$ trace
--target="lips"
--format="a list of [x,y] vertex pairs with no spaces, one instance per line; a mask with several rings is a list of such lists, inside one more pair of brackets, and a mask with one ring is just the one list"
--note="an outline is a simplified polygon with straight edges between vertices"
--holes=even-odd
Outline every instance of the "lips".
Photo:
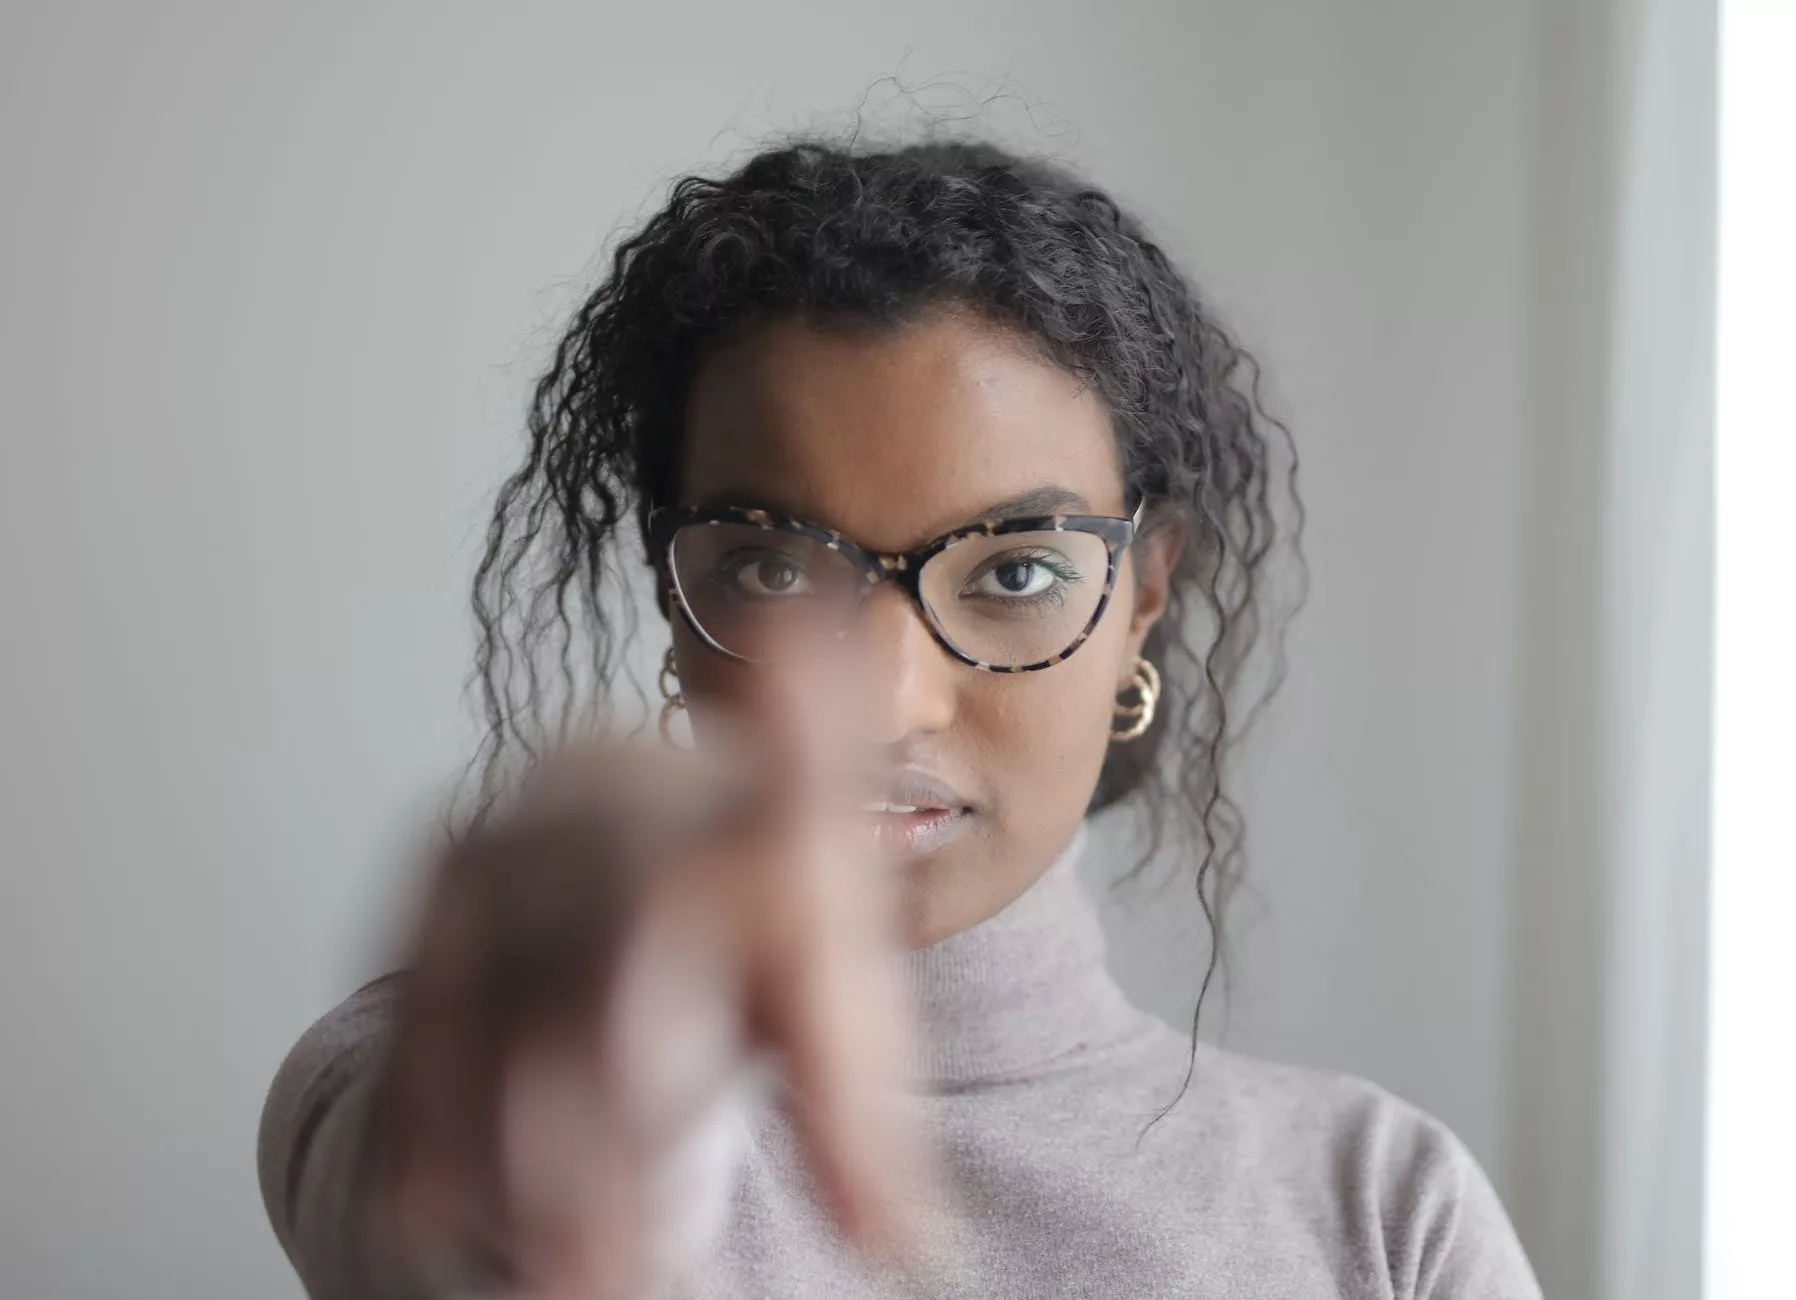
[[942,847],[963,831],[972,811],[965,798],[938,777],[906,769],[877,784],[875,797],[862,804],[869,833],[877,849],[885,856],[903,860],[917,859]]
[[874,781],[868,789],[872,797],[870,804],[880,804],[899,809],[949,809],[967,807],[967,800],[943,780],[923,773],[907,769],[888,774],[884,779]]

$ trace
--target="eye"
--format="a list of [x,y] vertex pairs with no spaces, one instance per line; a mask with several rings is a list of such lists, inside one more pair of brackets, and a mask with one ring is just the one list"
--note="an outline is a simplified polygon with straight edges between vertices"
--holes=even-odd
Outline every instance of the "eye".
[[1047,552],[1018,552],[996,557],[988,562],[966,583],[965,594],[1002,599],[1026,599],[1047,596],[1062,583],[1077,580],[1079,574],[1061,557]]
[[813,593],[814,585],[801,563],[792,557],[776,552],[740,553],[729,558],[723,566],[727,582],[740,594],[759,599],[772,599],[806,595]]

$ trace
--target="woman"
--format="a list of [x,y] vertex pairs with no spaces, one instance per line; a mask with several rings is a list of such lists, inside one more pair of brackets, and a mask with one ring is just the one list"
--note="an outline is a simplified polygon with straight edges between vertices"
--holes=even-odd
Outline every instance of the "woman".
[[[1290,538],[1276,509],[1284,431],[1256,403],[1253,367],[1142,228],[1100,191],[1058,168],[977,143],[926,143],[884,152],[807,142],[763,153],[725,180],[683,179],[576,315],[535,395],[528,460],[501,491],[476,595],[489,735],[481,816],[441,859],[404,974],[364,989],[311,1029],[280,1070],[262,1122],[262,1188],[276,1232],[314,1297],[507,1293],[598,1296],[1527,1297],[1539,1292],[1502,1209],[1475,1161],[1446,1128],[1368,1083],[1195,1046],[1129,1006],[1105,974],[1098,925],[1073,873],[1089,811],[1137,799],[1159,840],[1197,844],[1196,887],[1213,922],[1236,866],[1240,829],[1219,777],[1238,681],[1263,641],[1267,583]],[[644,542],[670,630],[663,721],[690,714],[694,754],[597,744],[534,761],[609,678],[615,639],[600,592],[633,538]]]

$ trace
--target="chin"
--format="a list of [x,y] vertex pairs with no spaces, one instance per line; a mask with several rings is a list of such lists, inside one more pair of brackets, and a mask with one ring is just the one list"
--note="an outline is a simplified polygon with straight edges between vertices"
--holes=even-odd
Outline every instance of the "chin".
[[1001,911],[1029,888],[1038,873],[1022,872],[992,854],[981,843],[963,841],[903,862],[899,865],[901,936],[907,948],[927,947],[977,925]]

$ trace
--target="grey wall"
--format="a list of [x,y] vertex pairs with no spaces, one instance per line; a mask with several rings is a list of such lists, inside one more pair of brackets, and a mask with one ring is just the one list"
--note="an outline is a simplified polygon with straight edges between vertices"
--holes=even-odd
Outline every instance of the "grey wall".
[[[840,120],[879,76],[899,74],[926,104],[963,108],[1001,76],[996,127],[1085,164],[1151,217],[1270,366],[1272,400],[1299,430],[1312,515],[1313,601],[1294,642],[1295,675],[1260,744],[1246,754],[1258,897],[1245,900],[1231,1045],[1364,1072],[1446,1117],[1505,1182],[1507,922],[1515,752],[1510,729],[1528,248],[1530,6],[1481,4],[977,3],[686,5],[55,5],[0,18],[0,395],[4,868],[0,913],[0,1293],[56,1297],[295,1296],[253,1188],[253,1133],[263,1088],[291,1039],[375,964],[408,842],[470,740],[459,696],[469,652],[463,595],[484,500],[510,456],[526,382],[606,232],[647,207],[675,170],[731,156],[766,131]],[[1181,1017],[1194,985],[1188,916],[1134,906],[1118,968],[1147,1004]]]

